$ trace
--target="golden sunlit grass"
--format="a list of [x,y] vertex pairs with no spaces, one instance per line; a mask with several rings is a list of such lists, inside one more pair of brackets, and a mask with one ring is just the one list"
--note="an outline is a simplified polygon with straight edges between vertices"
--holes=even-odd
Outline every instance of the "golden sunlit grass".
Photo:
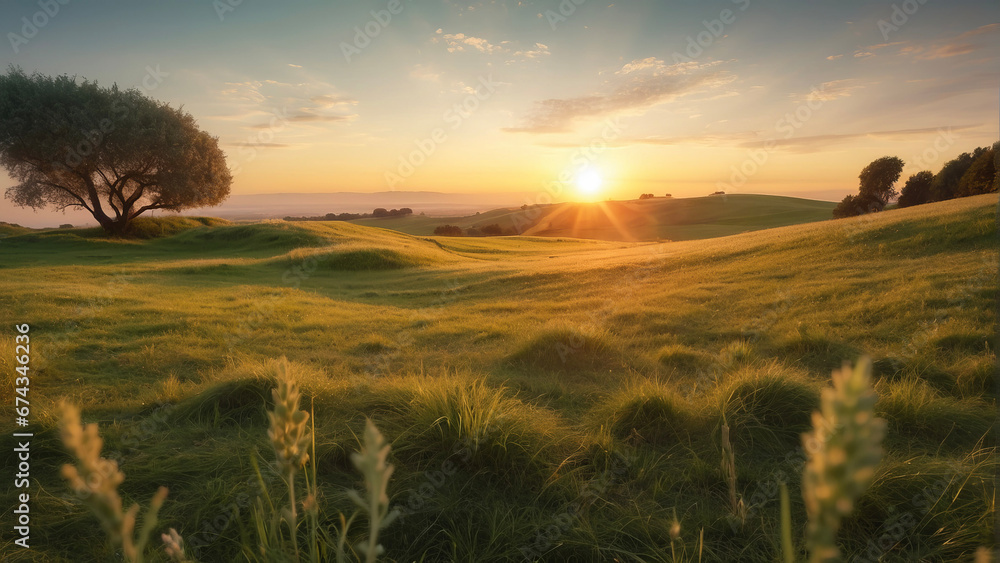
[[[522,558],[522,546],[538,550],[543,560],[664,560],[672,546],[703,546],[703,560],[773,560],[779,556],[779,474],[787,481],[796,545],[805,535],[798,446],[832,370],[866,353],[873,357],[877,416],[888,420],[885,460],[836,539],[845,556],[861,556],[893,530],[895,514],[914,516],[903,537],[886,548],[886,559],[964,560],[992,540],[992,422],[996,408],[990,368],[995,360],[996,224],[994,194],[858,218],[775,229],[721,239],[660,244],[519,238],[427,239],[348,224],[199,225],[163,238],[121,245],[74,231],[24,234],[2,239],[0,302],[12,322],[32,325],[34,431],[32,485],[35,491],[60,490],[58,467],[69,461],[58,440],[53,404],[67,396],[93,421],[100,421],[106,455],[116,457],[128,477],[119,490],[126,504],[145,503],[161,484],[172,490],[158,520],[183,536],[185,553],[206,562],[238,558],[254,532],[249,510],[260,493],[251,460],[274,460],[266,434],[275,378],[269,359],[287,355],[301,392],[300,405],[314,404],[316,490],[331,530],[354,507],[344,490],[361,487],[349,453],[359,450],[369,417],[392,445],[390,503],[407,509],[378,539],[392,560],[501,560]],[[41,516],[32,526],[33,553],[54,561],[115,558],[84,506],[40,491],[31,509]],[[721,470],[722,416],[729,427],[737,501],[744,500],[748,515],[743,527],[732,527],[729,479]],[[373,251],[347,268],[309,263],[327,250]],[[386,248],[408,261],[385,269]],[[281,485],[281,475],[261,469],[268,488]],[[0,363],[10,362],[12,350],[2,341]]]

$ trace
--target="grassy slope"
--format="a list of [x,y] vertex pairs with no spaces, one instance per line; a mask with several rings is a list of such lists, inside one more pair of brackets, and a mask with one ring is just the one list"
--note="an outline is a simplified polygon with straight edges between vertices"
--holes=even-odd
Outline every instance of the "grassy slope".
[[[535,546],[549,561],[669,557],[669,528],[675,511],[689,551],[703,528],[707,560],[774,560],[777,538],[776,475],[790,478],[795,521],[802,522],[795,446],[832,368],[865,352],[875,357],[883,415],[890,420],[887,458],[872,490],[841,535],[847,549],[859,555],[892,530],[894,514],[911,514],[914,522],[888,551],[888,560],[965,558],[978,545],[992,545],[992,454],[979,443],[995,416],[996,197],[990,194],[859,218],[780,228],[713,240],[658,244],[519,238],[426,239],[344,223],[195,226],[169,237],[131,243],[86,237],[86,231],[57,231],[0,238],[0,303],[5,325],[32,324],[35,515],[32,553],[49,560],[107,559],[98,525],[81,506],[63,499],[56,467],[67,459],[56,439],[53,403],[65,395],[83,406],[85,420],[100,422],[108,447],[122,460],[127,497],[146,503],[158,484],[172,488],[162,517],[187,537],[207,538],[202,560],[229,560],[248,526],[247,510],[213,529],[211,523],[254,493],[250,457],[269,458],[262,410],[269,385],[260,368],[267,359],[287,354],[315,399],[320,470],[328,518],[352,507],[341,491],[357,482],[347,456],[366,415],[394,442],[393,502],[416,509],[382,538],[391,557],[489,561],[519,558],[518,547]],[[726,517],[725,486],[719,471],[718,426],[724,404],[733,431],[741,491],[756,508],[744,528],[733,528]],[[426,483],[471,436],[479,444],[442,485]],[[13,350],[10,333],[0,342],[0,362],[8,378]],[[11,438],[2,439],[6,467],[13,467]],[[567,508],[583,498],[582,513],[567,518]],[[558,531],[553,541],[538,538],[546,529]],[[5,522],[14,504],[5,490]]]
[[464,228],[479,227],[495,223],[504,228],[519,227],[519,231],[527,234],[552,237],[570,237],[609,240],[690,240],[732,235],[749,231],[830,219],[834,203],[780,196],[738,194],[734,195],[677,199],[657,198],[642,201],[558,204],[534,210],[500,209],[477,215],[461,217],[439,217],[415,216],[403,218],[363,219],[354,223],[392,229],[416,235],[430,235],[437,226],[449,224]]

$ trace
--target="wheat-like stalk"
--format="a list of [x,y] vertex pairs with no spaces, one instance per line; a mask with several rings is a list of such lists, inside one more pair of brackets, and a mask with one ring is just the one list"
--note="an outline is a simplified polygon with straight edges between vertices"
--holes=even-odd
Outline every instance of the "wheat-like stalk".
[[282,357],[275,368],[278,385],[272,392],[274,403],[274,409],[268,413],[271,425],[268,434],[276,454],[278,468],[283,475],[296,471],[308,461],[310,440],[308,425],[309,413],[300,409],[299,405],[301,397],[297,383],[289,373],[288,362]]
[[308,426],[309,414],[299,408],[300,394],[297,383],[289,373],[287,358],[282,357],[276,365],[276,376],[278,385],[272,392],[274,403],[273,411],[269,411],[270,427],[268,434],[275,452],[277,469],[286,481],[289,491],[289,506],[281,511],[290,528],[293,550],[298,553],[297,536],[297,512],[295,492],[295,473],[308,462],[311,442]]
[[184,545],[183,538],[178,534],[174,528],[170,528],[168,533],[162,534],[161,538],[165,545],[165,550],[170,560],[179,563],[189,563],[184,550]]
[[853,369],[847,364],[832,375],[834,387],[823,390],[821,412],[813,412],[813,431],[803,436],[804,445],[810,455],[803,474],[803,495],[809,519],[807,537],[811,561],[824,563],[839,560],[840,555],[835,540],[842,518],[850,514],[856,501],[870,484],[882,455],[881,443],[886,431],[886,421],[875,417],[874,408],[877,398],[871,383],[871,360],[863,357]]
[[377,543],[379,531],[389,525],[399,515],[395,510],[389,513],[389,501],[386,488],[395,467],[385,462],[390,450],[390,446],[369,418],[366,422],[364,437],[364,445],[360,453],[351,453],[351,460],[364,477],[368,497],[364,499],[355,490],[349,490],[347,494],[369,516],[369,535],[367,543],[363,542],[356,547],[365,557],[366,563],[373,563],[378,555],[383,552],[383,547]]
[[124,511],[122,501],[117,489],[125,477],[115,461],[100,457],[103,442],[96,423],[92,423],[84,427],[81,423],[79,408],[62,400],[60,407],[62,413],[60,423],[62,441],[76,460],[76,465],[68,464],[63,465],[61,472],[71,488],[96,515],[108,535],[112,545],[121,546],[128,562],[139,563],[143,560],[143,553],[157,521],[157,515],[167,495],[167,489],[161,486],[152,500],[137,537],[135,535],[135,526],[139,508],[137,504]]

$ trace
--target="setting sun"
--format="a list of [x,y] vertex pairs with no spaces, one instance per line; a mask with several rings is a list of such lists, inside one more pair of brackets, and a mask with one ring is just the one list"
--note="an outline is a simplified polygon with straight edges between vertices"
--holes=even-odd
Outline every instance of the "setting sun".
[[582,170],[577,176],[575,181],[578,191],[581,195],[590,196],[596,195],[600,190],[603,182],[601,177],[595,170],[587,168]]

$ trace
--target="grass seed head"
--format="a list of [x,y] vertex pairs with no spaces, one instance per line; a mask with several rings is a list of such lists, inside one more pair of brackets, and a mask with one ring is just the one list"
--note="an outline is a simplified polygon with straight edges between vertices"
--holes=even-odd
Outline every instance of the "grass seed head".
[[287,360],[283,358],[277,363],[276,372],[278,387],[272,390],[274,408],[268,415],[271,425],[268,434],[276,453],[277,463],[283,474],[300,468],[308,461],[310,441],[308,426],[309,413],[299,409],[300,393],[297,384],[290,374]]
[[881,443],[886,431],[885,421],[874,416],[874,408],[877,398],[871,383],[871,360],[863,357],[853,369],[847,364],[840,370],[833,373],[833,387],[823,390],[821,412],[813,414],[813,431],[803,436],[804,444],[810,455],[803,475],[803,495],[809,516],[808,539],[812,562],[838,561],[839,551],[834,541],[842,519],[850,514],[856,501],[868,487],[882,456]]

